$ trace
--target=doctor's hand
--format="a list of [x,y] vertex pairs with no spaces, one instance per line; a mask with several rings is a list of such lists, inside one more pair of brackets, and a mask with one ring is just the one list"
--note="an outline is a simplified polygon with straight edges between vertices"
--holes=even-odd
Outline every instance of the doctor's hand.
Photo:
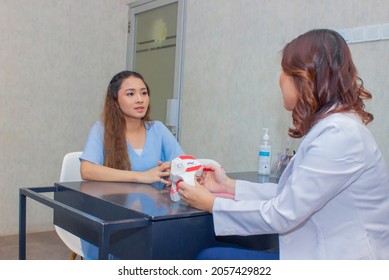
[[230,178],[226,175],[224,170],[221,166],[217,166],[212,164],[208,164],[203,166],[203,174],[199,177],[198,181],[207,189],[211,192],[216,193],[225,193],[235,195],[235,189],[236,181]]
[[213,206],[215,198],[211,193],[211,192],[198,182],[196,181],[194,187],[182,181],[179,183],[178,190],[181,196],[181,199],[186,202],[189,206],[212,213]]

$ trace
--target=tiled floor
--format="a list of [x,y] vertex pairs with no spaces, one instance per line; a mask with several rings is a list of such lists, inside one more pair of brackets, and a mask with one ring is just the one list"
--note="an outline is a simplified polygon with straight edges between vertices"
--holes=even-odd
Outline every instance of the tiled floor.
[[[48,231],[50,232],[33,233],[27,235],[26,244],[26,260],[65,260],[69,259],[71,252],[61,240],[58,236],[55,231]],[[18,235],[14,235],[10,236],[4,236],[0,237],[0,260],[15,260],[19,259],[19,239]]]

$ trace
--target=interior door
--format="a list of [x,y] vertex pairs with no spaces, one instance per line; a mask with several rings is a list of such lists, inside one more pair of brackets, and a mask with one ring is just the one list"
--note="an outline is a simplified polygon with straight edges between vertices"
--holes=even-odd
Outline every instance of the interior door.
[[129,5],[129,30],[127,60],[127,68],[141,73],[144,77],[150,88],[151,105],[151,118],[155,120],[160,120],[169,128],[179,141],[179,126],[181,83],[182,49],[183,28],[184,28],[183,20],[185,4],[184,0],[150,0],[148,1],[138,1]]

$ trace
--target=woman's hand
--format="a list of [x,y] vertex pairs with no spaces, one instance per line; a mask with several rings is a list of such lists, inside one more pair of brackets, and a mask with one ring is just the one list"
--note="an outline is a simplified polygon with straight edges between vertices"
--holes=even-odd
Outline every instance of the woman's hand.
[[226,193],[234,195],[235,193],[235,189],[236,181],[228,177],[225,173],[222,167],[211,164],[207,165],[204,165],[203,172],[201,176],[199,177],[198,181],[207,189],[211,192],[216,193]]
[[153,183],[160,182],[168,186],[172,185],[169,179],[171,164],[170,162],[163,162],[159,161],[158,166],[147,171],[143,172],[123,170],[116,169],[82,160],[80,169],[83,180],[109,181],[120,182],[132,182],[152,184]]
[[171,183],[169,179],[171,163],[169,162],[164,162],[158,161],[158,166],[147,171],[139,173],[139,182],[146,183],[150,183],[148,184],[159,182],[163,183],[168,186],[172,184]]
[[208,190],[196,180],[195,185],[196,186],[192,186],[182,181],[179,183],[178,190],[180,194],[183,201],[187,202],[189,206],[212,213],[213,206],[215,198],[209,190]]

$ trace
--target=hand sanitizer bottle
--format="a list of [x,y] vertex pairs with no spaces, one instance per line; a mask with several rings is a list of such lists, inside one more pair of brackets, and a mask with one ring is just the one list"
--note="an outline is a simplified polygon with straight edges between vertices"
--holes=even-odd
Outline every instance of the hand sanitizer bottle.
[[271,146],[269,137],[268,132],[268,128],[262,128],[265,132],[261,143],[259,147],[259,151],[258,158],[259,158],[258,163],[258,174],[261,175],[270,175],[271,163]]

